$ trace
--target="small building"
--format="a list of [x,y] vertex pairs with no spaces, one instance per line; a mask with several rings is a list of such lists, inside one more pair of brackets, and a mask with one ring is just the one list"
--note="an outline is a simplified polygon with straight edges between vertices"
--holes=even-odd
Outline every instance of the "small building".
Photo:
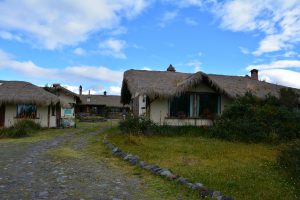
[[121,118],[123,113],[129,110],[129,107],[122,104],[121,105],[121,100],[120,96],[114,95],[107,95],[107,91],[106,93],[105,91],[103,95],[94,95],[90,94],[86,95],[82,94],[82,86],[80,86],[79,91],[80,103],[76,105],[76,115],[81,116],[98,116],[114,118]]
[[44,87],[45,90],[55,95],[59,98],[61,102],[64,102],[61,107],[59,112],[58,113],[58,118],[60,118],[59,124],[63,127],[71,127],[75,126],[75,108],[76,104],[80,102],[80,100],[79,95],[69,90],[57,83],[52,85],[52,87]]
[[[251,71],[251,76],[232,76],[211,74],[207,74],[202,72],[192,73],[183,73],[177,72],[171,64],[166,71],[127,70],[124,74],[121,95],[121,103],[130,105],[133,114],[139,116],[146,116],[159,125],[175,125],[173,126],[187,125],[204,126],[212,124],[213,120],[217,115],[221,115],[224,110],[225,106],[238,96],[243,96],[247,91],[251,91],[255,95],[260,98],[265,98],[266,95],[270,94],[279,98],[279,92],[284,86],[273,84],[258,80],[258,70],[255,69]],[[293,89],[298,93],[300,94],[300,89]]]
[[43,127],[57,127],[59,119],[57,113],[60,108],[61,103],[59,98],[51,93],[46,91],[42,88],[34,85],[28,82],[20,81],[0,81],[0,127],[9,127],[14,125],[18,120],[25,119],[30,119],[39,124]]

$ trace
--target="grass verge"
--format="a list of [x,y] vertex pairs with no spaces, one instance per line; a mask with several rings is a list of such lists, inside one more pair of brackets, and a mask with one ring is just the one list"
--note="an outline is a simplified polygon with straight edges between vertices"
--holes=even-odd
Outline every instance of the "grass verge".
[[125,151],[132,153],[149,163],[157,164],[164,168],[169,168],[176,174],[186,177],[195,182],[201,182],[208,187],[216,190],[220,190],[223,194],[230,195],[238,199],[289,199],[293,200],[299,198],[300,191],[278,168],[276,164],[276,158],[278,153],[277,146],[262,144],[248,144],[237,142],[230,142],[193,135],[185,136],[161,136],[157,135],[151,136],[126,136],[120,133],[119,129],[115,128],[111,130],[108,138],[110,142],[115,144]]
[[147,199],[165,200],[170,199],[175,200],[179,199],[186,200],[194,200],[199,199],[198,193],[193,192],[180,184],[174,183],[159,177],[155,176],[151,173],[134,166],[129,165],[128,163],[115,156],[108,150],[107,150],[103,144],[104,135],[109,135],[114,134],[117,128],[113,128],[105,131],[105,133],[92,137],[84,152],[89,155],[94,159],[103,161],[109,165],[110,167],[118,169],[123,171],[126,175],[130,176],[134,176],[138,178],[141,182],[142,186],[144,189],[144,196]]

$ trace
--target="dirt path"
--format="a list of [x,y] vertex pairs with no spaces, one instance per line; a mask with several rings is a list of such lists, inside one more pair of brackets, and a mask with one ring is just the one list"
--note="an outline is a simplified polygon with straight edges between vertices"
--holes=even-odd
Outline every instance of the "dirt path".
[[[100,160],[96,161],[85,154],[81,154],[81,150],[85,147],[90,137],[97,134],[101,134],[103,129],[92,133],[79,134],[74,131],[73,133],[66,133],[51,139],[46,140],[33,143],[24,143],[0,142],[0,199],[97,199],[106,200],[145,199],[142,195],[143,191],[139,186],[141,182],[136,178],[127,176],[119,170],[113,169]],[[49,155],[48,151],[59,149],[66,147],[80,153],[80,156],[74,157],[63,157],[57,158]]]

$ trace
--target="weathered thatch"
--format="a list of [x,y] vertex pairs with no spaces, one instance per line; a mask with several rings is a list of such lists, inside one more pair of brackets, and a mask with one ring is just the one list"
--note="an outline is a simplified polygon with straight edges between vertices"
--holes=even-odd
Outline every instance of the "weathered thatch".
[[44,89],[27,82],[19,81],[1,81],[0,79],[0,105],[5,104],[33,104],[47,106],[52,104],[53,105],[59,103],[59,98],[56,96],[44,90]]
[[[202,72],[198,72],[194,74],[163,71],[128,70],[124,74],[124,76],[121,94],[122,98],[122,103],[127,104],[132,100],[128,98],[123,98],[124,95],[129,93],[134,96],[137,94],[146,95],[150,98],[160,97],[161,98],[170,98],[180,93],[182,93],[195,86],[201,82],[208,85],[216,91],[225,95],[231,98],[244,95],[247,91],[251,91],[255,96],[262,98],[269,94],[278,97],[280,89],[285,88],[286,87],[252,79],[246,76],[245,77],[239,76],[230,76],[222,75],[206,74]],[[294,89],[295,92],[300,94],[300,89]]]
[[[161,97],[164,98],[172,96],[177,92],[177,84],[189,77],[193,74],[180,73],[167,71],[157,71],[135,70],[129,70],[124,73],[124,79],[121,92],[122,97],[128,89],[132,95],[139,94],[144,94],[151,98]],[[127,99],[127,101],[122,98],[122,103],[127,104],[129,103],[131,99]]]
[[56,95],[62,92],[63,93],[67,95],[68,96],[74,97],[79,100],[79,95],[73,92],[62,86],[58,84],[55,84],[51,87],[47,87],[49,86],[44,87],[44,89]]
[[[123,107],[123,106],[120,102],[120,96],[114,95],[80,95],[81,104],[78,105],[100,105],[110,107]],[[88,98],[90,99],[88,102]]]

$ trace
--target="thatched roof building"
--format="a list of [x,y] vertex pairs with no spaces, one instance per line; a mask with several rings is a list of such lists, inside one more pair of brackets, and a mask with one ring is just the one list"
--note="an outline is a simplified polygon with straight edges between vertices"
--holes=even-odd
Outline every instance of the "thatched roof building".
[[0,80],[0,105],[5,104],[33,104],[45,106],[58,104],[57,103],[60,101],[58,97],[46,91],[42,88],[34,85],[28,82],[20,81],[4,81]]
[[81,105],[103,105],[109,107],[123,107],[120,100],[120,96],[114,95],[80,95]]
[[56,83],[51,86],[53,87],[47,87],[49,86],[44,87],[44,89],[58,96],[59,96],[59,92],[60,94],[61,92],[69,96],[74,97],[79,99],[79,95],[71,91],[57,83]]
[[[124,73],[124,75],[121,93],[121,100],[124,105],[130,103],[132,96],[136,94],[148,96],[150,98],[170,98],[180,93],[184,92],[201,82],[205,83],[216,91],[225,95],[230,98],[233,98],[244,95],[247,91],[251,91],[255,96],[262,98],[269,94],[278,97],[280,89],[287,87],[269,83],[252,78],[248,76],[234,76],[207,74],[202,72],[192,73],[183,73],[175,72],[175,70],[159,71],[133,70],[129,70]],[[300,94],[300,89],[292,89]],[[257,71],[253,70],[255,76],[257,76]]]

